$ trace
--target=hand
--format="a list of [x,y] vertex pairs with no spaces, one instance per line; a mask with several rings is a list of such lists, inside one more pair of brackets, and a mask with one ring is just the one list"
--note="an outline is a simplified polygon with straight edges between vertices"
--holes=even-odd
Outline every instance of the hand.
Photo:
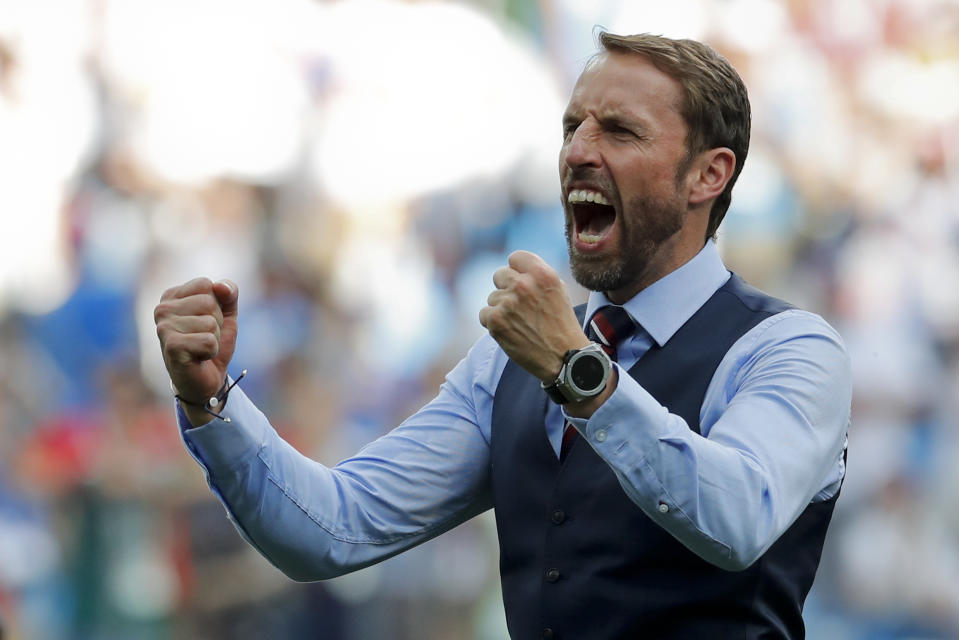
[[488,297],[488,306],[481,310],[479,316],[480,322],[513,360],[531,374],[548,383],[554,381],[561,368],[564,354],[569,350],[586,346],[589,342],[576,317],[565,285],[555,270],[538,256],[527,251],[516,251],[509,256],[509,265],[494,272],[493,281],[496,288]]
[[[154,312],[154,317],[164,362],[173,384],[182,397],[191,403],[202,404],[218,391],[226,378],[228,365],[234,352],[237,334],[237,310],[238,290],[235,284],[226,280],[213,282],[206,278],[196,278],[178,287],[171,288],[164,292]],[[213,418],[200,409],[183,403],[183,407],[193,425],[198,426]]]

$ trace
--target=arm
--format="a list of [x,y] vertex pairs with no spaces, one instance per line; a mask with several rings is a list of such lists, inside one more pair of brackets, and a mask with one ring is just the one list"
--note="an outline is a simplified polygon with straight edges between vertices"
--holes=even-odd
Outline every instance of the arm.
[[214,421],[203,427],[183,431],[187,447],[205,470],[211,489],[220,498],[241,535],[271,562],[294,580],[328,579],[378,562],[442,533],[492,506],[487,492],[488,442],[469,410],[470,403],[456,384],[469,364],[465,359],[450,375],[437,397],[397,428],[364,448],[354,456],[330,469],[302,455],[281,439],[242,391],[234,390],[224,414],[231,418],[231,424]]
[[[185,414],[182,403],[178,415],[185,444],[204,469],[213,492],[219,497],[242,536],[290,577],[299,580],[325,579],[366,566],[425,541],[488,508],[489,415],[492,393],[506,359],[491,340],[485,339],[449,374],[437,397],[396,429],[331,469],[307,458],[283,441],[238,386],[233,390],[223,414],[230,422]],[[201,398],[218,387],[219,365],[225,370],[233,346],[222,343],[222,316],[228,316],[210,281],[195,281],[166,293],[156,312],[158,331],[171,379],[181,393]],[[229,289],[234,324],[236,288]]]
[[[594,449],[613,468],[625,492],[645,513],[698,555],[719,566],[731,570],[744,569],[754,562],[789,526],[812,500],[834,496],[843,471],[841,459],[850,412],[851,382],[849,359],[838,336],[821,318],[805,312],[789,311],[766,320],[737,342],[717,370],[704,401],[701,424],[703,435],[693,433],[681,418],[666,411],[628,375],[621,375],[617,389],[589,419],[573,420]],[[595,437],[602,430],[605,439]]]

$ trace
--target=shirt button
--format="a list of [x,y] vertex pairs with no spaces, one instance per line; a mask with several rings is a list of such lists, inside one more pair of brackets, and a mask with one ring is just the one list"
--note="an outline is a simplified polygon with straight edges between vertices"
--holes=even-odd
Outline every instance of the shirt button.
[[604,429],[599,429],[595,434],[595,440],[598,442],[604,442],[607,438],[607,431]]
[[561,524],[565,521],[566,517],[565,512],[561,509],[557,509],[552,512],[551,517],[552,522],[557,525]]
[[550,628],[543,628],[542,638],[545,640],[552,640],[556,637],[554,631]]
[[560,577],[560,571],[555,568],[551,568],[546,571],[545,575],[545,579],[550,583],[554,583],[558,581]]
[[658,508],[659,512],[664,514],[668,512],[669,511],[669,507],[666,503],[662,502],[660,502],[658,506]]

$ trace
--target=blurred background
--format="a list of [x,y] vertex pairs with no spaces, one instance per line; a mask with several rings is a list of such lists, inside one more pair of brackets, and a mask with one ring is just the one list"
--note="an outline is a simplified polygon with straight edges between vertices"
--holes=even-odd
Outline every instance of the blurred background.
[[[726,263],[756,285],[825,316],[843,334],[854,360],[855,394],[847,479],[806,615],[810,638],[959,638],[959,186],[959,3],[955,0],[477,0],[461,2],[380,0],[0,0],[0,617],[8,639],[223,639],[278,638],[455,640],[505,638],[493,521],[482,517],[385,564],[327,583],[293,584],[241,542],[180,442],[151,315],[163,289],[199,275],[240,283],[240,341],[232,373],[250,369],[243,386],[295,447],[331,464],[395,425],[434,395],[443,376],[482,332],[476,317],[491,287],[491,273],[516,248],[535,250],[568,276],[556,164],[561,137],[560,117],[573,82],[595,46],[594,27],[704,39],[734,62],[750,90],[754,114],[752,148],[719,239]],[[570,282],[577,303],[586,294]]]

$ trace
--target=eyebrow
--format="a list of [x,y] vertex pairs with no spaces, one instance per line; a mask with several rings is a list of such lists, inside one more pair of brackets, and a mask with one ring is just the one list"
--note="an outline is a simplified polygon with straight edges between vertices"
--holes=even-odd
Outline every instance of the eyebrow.
[[[595,117],[601,124],[606,125],[612,124],[636,130],[637,132],[644,133],[649,130],[649,125],[645,119],[633,113],[625,112],[619,109],[614,110],[610,109],[605,109]],[[581,122],[584,118],[579,115],[575,110],[565,112],[562,119],[562,123],[564,127]]]

